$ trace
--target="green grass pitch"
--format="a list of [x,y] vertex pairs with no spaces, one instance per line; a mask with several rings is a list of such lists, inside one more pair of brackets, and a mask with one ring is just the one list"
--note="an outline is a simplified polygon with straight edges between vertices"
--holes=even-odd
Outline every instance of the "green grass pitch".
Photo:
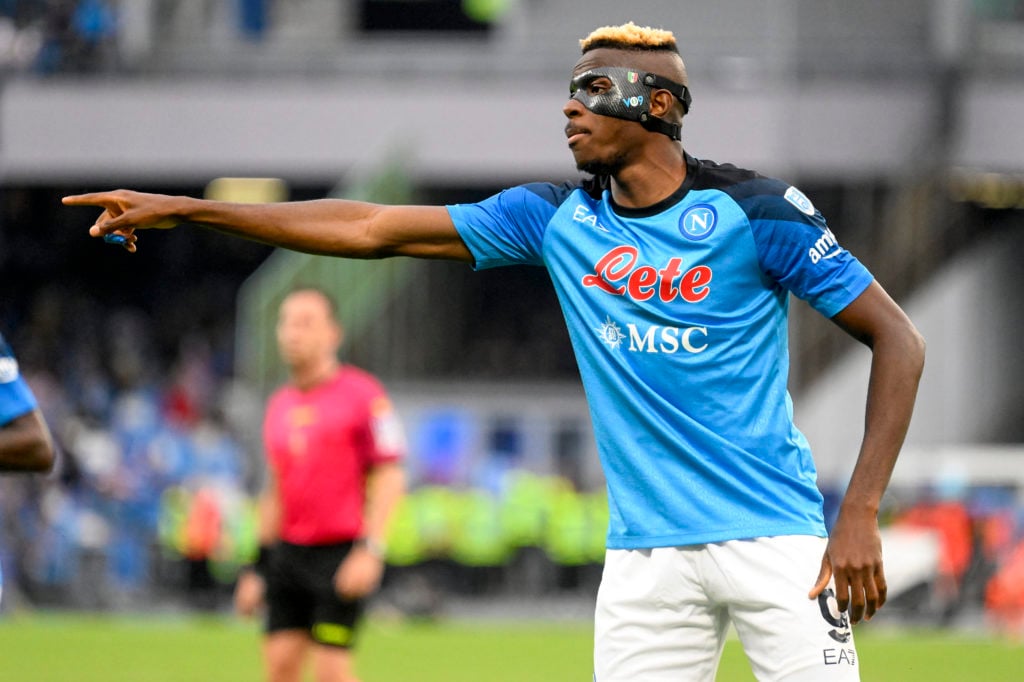
[[[62,614],[12,615],[0,620],[0,680],[16,682],[251,682],[262,679],[257,626],[225,618],[110,617]],[[364,682],[563,682],[591,680],[591,627],[590,623],[457,621],[421,625],[375,619],[366,626],[358,655],[358,670]],[[863,682],[1018,681],[1024,679],[1024,643],[930,631],[896,632],[857,628]],[[721,682],[747,682],[754,679],[737,641],[728,642],[717,679]]]

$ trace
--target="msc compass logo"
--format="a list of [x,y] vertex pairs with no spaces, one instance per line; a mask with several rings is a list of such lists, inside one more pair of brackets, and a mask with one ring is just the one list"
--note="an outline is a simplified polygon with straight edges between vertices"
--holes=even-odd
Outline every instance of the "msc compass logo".
[[626,338],[618,324],[607,316],[605,322],[595,329],[600,339],[613,350],[617,350],[621,345],[623,340]]
[[679,227],[680,232],[685,238],[695,241],[703,240],[713,232],[717,222],[717,211],[709,204],[698,204],[689,208],[682,214]]

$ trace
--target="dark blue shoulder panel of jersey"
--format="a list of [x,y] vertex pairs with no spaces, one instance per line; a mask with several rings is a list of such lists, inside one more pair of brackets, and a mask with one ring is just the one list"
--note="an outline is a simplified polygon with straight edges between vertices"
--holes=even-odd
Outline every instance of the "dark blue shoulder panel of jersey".
[[791,186],[779,180],[763,176],[754,171],[741,169],[729,164],[718,165],[708,161],[701,161],[700,174],[695,183],[694,189],[717,189],[729,195],[741,208],[751,221],[760,220],[786,220],[815,225],[821,229],[826,227],[823,218],[815,211],[810,215],[801,211],[784,197]]
[[843,308],[866,288],[872,279],[870,274],[856,258],[840,247],[824,218],[798,189],[784,182],[727,164],[719,165],[709,161],[701,161],[700,173],[695,183],[695,189],[716,189],[730,196],[747,216],[762,271],[781,286],[810,303],[823,314],[830,317]]
[[556,208],[561,205],[572,192],[580,186],[579,183],[566,182],[559,185],[555,185],[550,183],[536,182],[519,186],[524,190],[537,196]]

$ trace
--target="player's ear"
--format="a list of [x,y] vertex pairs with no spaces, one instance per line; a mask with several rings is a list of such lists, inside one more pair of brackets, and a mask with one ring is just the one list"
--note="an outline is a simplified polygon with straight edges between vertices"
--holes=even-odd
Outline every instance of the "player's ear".
[[663,89],[654,89],[650,96],[650,113],[654,116],[665,118],[669,118],[676,102],[676,98],[670,91]]

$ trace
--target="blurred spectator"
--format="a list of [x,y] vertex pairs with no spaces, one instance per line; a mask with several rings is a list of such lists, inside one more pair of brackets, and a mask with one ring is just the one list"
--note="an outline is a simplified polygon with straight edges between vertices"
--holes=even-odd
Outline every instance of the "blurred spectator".
[[116,66],[118,18],[114,3],[104,0],[3,0],[0,4],[0,66],[18,70],[30,68],[43,75],[71,72],[94,72]]
[[249,39],[256,40],[262,39],[268,27],[268,17],[271,0],[235,0],[238,4],[239,23],[242,34]]
[[1005,631],[1020,636],[1024,636],[1024,538],[1016,543],[986,587],[985,605],[996,626]]
[[958,500],[937,498],[930,494],[896,518],[895,524],[937,531],[940,539],[940,552],[939,571],[935,587],[936,595],[945,607],[944,617],[951,617],[960,602],[960,593],[964,576],[972,560],[974,543],[972,522],[965,504]]
[[215,393],[216,379],[213,375],[210,352],[206,344],[201,339],[192,338],[186,340],[182,345],[179,361],[173,370],[172,384],[166,394],[163,407],[164,419],[188,427],[196,426],[211,406]]

